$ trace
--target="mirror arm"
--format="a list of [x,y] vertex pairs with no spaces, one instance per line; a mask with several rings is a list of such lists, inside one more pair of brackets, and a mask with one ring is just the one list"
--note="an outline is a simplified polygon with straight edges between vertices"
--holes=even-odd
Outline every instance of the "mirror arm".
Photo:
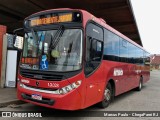
[[13,34],[17,34],[15,33],[24,29],[22,28],[17,28],[19,29],[15,29],[13,32]]

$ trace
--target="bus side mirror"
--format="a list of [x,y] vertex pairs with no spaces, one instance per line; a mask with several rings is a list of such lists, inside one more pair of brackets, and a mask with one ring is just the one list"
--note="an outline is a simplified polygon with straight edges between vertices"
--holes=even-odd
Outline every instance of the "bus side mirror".
[[17,50],[21,51],[21,49],[20,49],[16,46],[15,45],[18,38],[17,39],[18,35],[17,37],[17,32],[21,32],[20,33],[25,29],[21,28],[17,28],[19,29],[15,29],[13,32],[13,47]]
[[13,47],[16,48],[18,47],[15,46],[17,35],[18,34],[14,34],[13,37]]

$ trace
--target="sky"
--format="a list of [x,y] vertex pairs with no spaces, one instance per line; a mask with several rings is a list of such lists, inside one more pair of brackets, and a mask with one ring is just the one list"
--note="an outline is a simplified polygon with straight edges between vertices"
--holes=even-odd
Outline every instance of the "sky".
[[139,31],[141,38],[142,43],[144,48],[149,52],[152,54],[160,54],[160,0],[131,0],[132,5],[135,17]]

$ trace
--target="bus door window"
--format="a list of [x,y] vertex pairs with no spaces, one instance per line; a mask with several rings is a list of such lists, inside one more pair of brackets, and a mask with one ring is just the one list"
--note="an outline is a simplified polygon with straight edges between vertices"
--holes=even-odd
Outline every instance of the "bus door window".
[[91,48],[90,52],[91,50],[90,56],[90,60],[91,62],[96,61],[100,61],[101,60],[102,52],[102,42],[95,39],[94,38],[91,42],[91,46],[90,50]]
[[86,67],[85,71],[86,75],[87,75],[93,72],[99,65],[101,61],[102,56],[103,42],[101,41],[99,41],[95,39],[88,37],[90,39],[87,39],[87,45],[86,58],[86,62],[85,69]]
[[85,75],[88,75],[94,72],[99,65],[100,65],[102,57],[103,49],[103,32],[101,28],[91,23],[87,26],[87,30],[86,33],[87,31],[86,44],[86,56],[85,71]]

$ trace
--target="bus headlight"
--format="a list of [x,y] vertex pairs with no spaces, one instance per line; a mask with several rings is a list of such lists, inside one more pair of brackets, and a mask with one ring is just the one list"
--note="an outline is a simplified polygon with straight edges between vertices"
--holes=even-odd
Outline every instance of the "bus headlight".
[[77,81],[71,84],[59,89],[55,91],[41,90],[43,89],[36,88],[32,88],[22,83],[21,82],[20,80],[19,82],[19,86],[22,88],[34,91],[48,93],[52,94],[56,94],[63,95],[79,87],[80,86],[82,81],[80,80]]
[[19,78],[17,78],[17,82],[18,82],[20,87],[23,87],[23,82],[22,84]]
[[59,92],[59,94],[65,94],[73,90],[74,89],[78,88],[81,84],[81,82],[83,81],[79,80],[75,82],[62,88],[58,90]]
[[22,87],[23,87],[23,83],[19,83],[19,86]]

